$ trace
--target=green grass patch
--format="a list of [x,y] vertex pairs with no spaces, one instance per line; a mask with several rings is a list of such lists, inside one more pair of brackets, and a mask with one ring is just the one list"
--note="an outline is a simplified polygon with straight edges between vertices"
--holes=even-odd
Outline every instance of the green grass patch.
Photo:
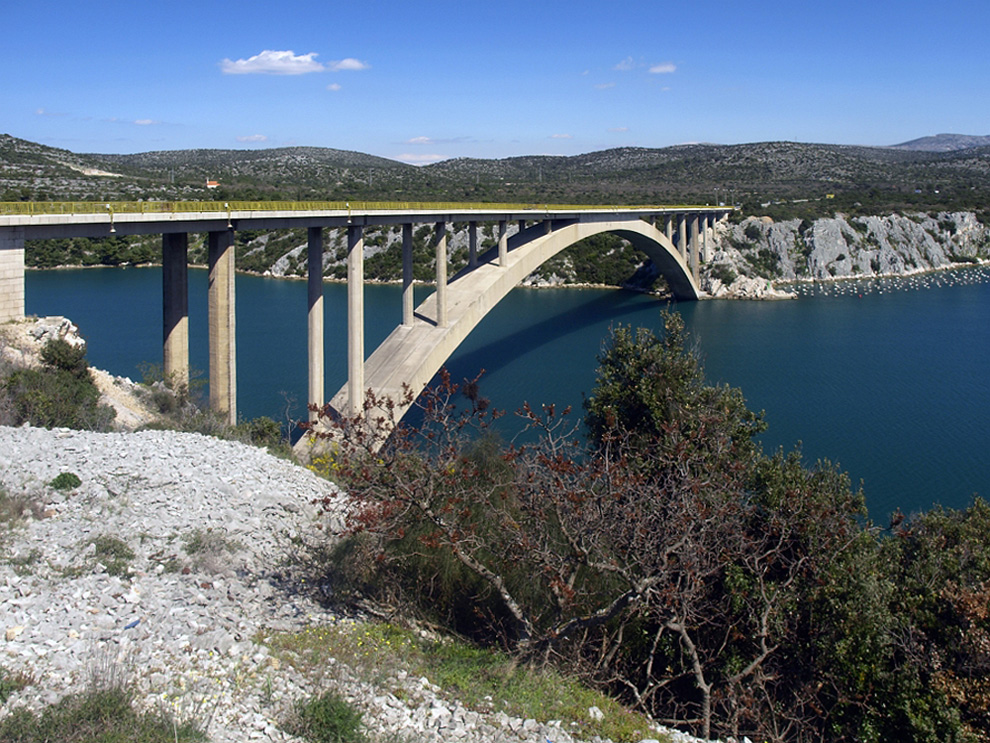
[[[276,633],[260,638],[280,659],[304,674],[317,676],[328,667],[331,658],[350,667],[366,679],[381,683],[397,684],[396,673],[401,670],[414,678],[424,677],[441,688],[443,694],[481,712],[503,711],[512,716],[534,719],[542,723],[558,720],[578,723],[567,731],[584,739],[599,736],[620,743],[658,737],[650,728],[646,718],[626,709],[610,698],[551,668],[522,665],[510,656],[493,650],[478,648],[458,640],[443,638],[425,638],[415,632],[384,623],[341,622],[296,633]],[[604,714],[600,722],[589,718],[590,707],[598,707]],[[402,697],[403,690],[397,687],[393,692]]]
[[163,712],[139,713],[133,708],[131,696],[124,688],[92,690],[82,694],[68,696],[37,714],[22,708],[14,710],[0,722],[0,740],[21,743],[129,743],[188,743],[208,740],[205,734],[193,721],[180,724]]
[[82,485],[81,480],[76,474],[69,472],[62,472],[49,483],[49,486],[56,490],[72,490]]
[[135,554],[125,541],[117,537],[109,535],[101,535],[93,539],[96,559],[104,565],[108,574],[115,576],[125,575],[130,561],[135,558]]

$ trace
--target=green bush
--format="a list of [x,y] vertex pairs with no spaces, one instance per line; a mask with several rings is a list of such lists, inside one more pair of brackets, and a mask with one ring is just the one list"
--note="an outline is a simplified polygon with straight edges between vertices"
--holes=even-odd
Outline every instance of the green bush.
[[81,481],[79,477],[73,473],[69,472],[62,472],[49,483],[49,486],[57,490],[71,490],[81,486]]
[[338,695],[328,691],[300,703],[296,709],[298,720],[291,731],[310,743],[358,743],[365,740],[362,730],[362,714]]
[[89,373],[84,347],[75,348],[63,340],[52,340],[42,348],[42,357],[47,366],[39,369],[28,368],[16,370],[1,385],[8,398],[13,426],[25,423],[44,428],[62,427],[86,430],[109,430],[115,415],[113,408],[100,403],[100,393]]

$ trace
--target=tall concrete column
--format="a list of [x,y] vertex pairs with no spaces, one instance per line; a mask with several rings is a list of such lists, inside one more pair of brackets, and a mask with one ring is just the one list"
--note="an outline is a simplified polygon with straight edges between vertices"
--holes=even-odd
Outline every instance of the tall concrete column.
[[[324,323],[323,260],[323,231],[321,227],[312,227],[307,230],[308,244],[308,376],[308,402],[310,406],[322,407],[325,401],[324,396],[325,372]],[[319,417],[315,411],[309,410],[309,420],[314,421]]]
[[694,280],[696,284],[699,282],[700,272],[699,247],[699,219],[698,215],[693,215],[690,220],[690,235],[691,257],[690,263]]
[[705,214],[702,218],[702,261],[706,263],[711,260],[710,253],[709,230],[710,229],[712,216],[709,214]]
[[552,219],[547,219],[542,222],[544,234],[547,235],[551,234],[552,230]]
[[664,229],[667,239],[673,244],[673,218],[668,214],[665,218],[665,225]]
[[521,233],[526,230],[526,220],[522,219],[521,219],[517,221],[518,227],[518,232]]
[[175,390],[187,390],[189,383],[189,332],[188,309],[188,233],[164,233],[162,246],[163,314],[163,370],[165,382]]
[[447,315],[447,249],[446,226],[445,222],[437,222],[435,228],[436,268],[436,302],[437,312],[436,321],[438,327],[447,327],[448,322]]
[[23,227],[8,227],[0,229],[0,322],[23,319],[25,315],[25,240]]
[[507,264],[507,222],[501,219],[498,223],[498,265],[504,268]]
[[208,236],[209,269],[208,286],[208,315],[210,398],[211,406],[214,410],[224,414],[227,422],[232,425],[237,422],[236,399],[235,287],[235,266],[232,229],[218,232],[210,232]]
[[469,224],[469,268],[475,268],[477,265],[477,253],[478,243],[477,222],[472,220]]
[[363,226],[349,226],[348,231],[348,269],[347,282],[348,316],[348,394],[350,409],[347,413],[352,416],[358,416],[363,409],[364,397],[364,268]]
[[682,259],[686,264],[687,260],[687,237],[686,216],[683,214],[677,214],[678,232],[678,248]]
[[413,223],[402,224],[403,285],[402,298],[402,325],[407,326],[412,325],[414,318],[413,257]]

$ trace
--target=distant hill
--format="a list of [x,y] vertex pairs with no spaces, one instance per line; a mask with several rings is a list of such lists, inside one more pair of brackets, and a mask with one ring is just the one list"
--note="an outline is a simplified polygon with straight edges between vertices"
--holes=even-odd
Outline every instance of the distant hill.
[[923,137],[893,146],[892,148],[915,151],[940,152],[950,152],[972,148],[990,146],[990,135],[985,136],[950,134],[938,134],[938,135]]
[[[768,142],[734,145],[695,144],[661,148],[625,147],[571,156],[526,156],[498,159],[458,158],[420,167],[362,153],[328,148],[300,147],[254,150],[176,150],[123,155],[74,153],[0,134],[0,200],[208,199],[271,200],[277,199],[574,203],[745,203],[749,209],[778,209],[783,202],[790,216],[853,209],[876,213],[904,208],[926,210],[948,208],[985,209],[990,201],[990,137],[940,134],[885,148],[787,142]],[[207,180],[220,182],[218,188],[206,189]]]

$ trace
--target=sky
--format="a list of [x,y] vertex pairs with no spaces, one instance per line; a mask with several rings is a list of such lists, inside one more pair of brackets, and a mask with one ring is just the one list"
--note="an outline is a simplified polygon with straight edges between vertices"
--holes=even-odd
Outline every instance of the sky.
[[6,4],[0,28],[0,132],[80,153],[125,153],[193,148],[258,149],[299,145],[354,150],[419,165],[455,157],[501,158],[522,155],[571,155],[622,146],[662,147],[695,142],[730,144],[779,140],[839,144],[888,145],[939,133],[990,135],[990,3],[968,0],[834,0],[830,3],[702,0],[628,0],[596,3],[552,0],[367,0],[143,2],[36,0]]

